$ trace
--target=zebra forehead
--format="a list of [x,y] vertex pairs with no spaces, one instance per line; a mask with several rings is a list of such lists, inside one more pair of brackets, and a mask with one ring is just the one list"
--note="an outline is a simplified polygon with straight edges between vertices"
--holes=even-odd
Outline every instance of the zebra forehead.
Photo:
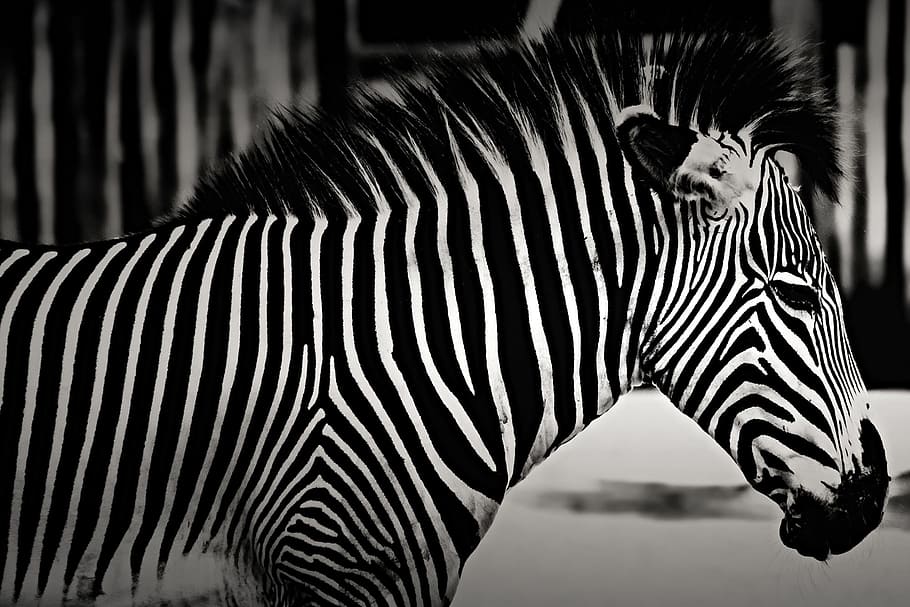
[[[565,144],[565,130],[583,124],[600,130],[603,138],[615,140],[614,118],[626,106],[648,104],[658,116],[705,133],[726,132],[748,140],[753,151],[791,150],[800,160],[803,170],[822,193],[833,198],[840,170],[833,103],[821,83],[816,64],[808,55],[767,36],[677,33],[656,36],[598,31],[586,34],[551,32],[536,40],[481,42],[455,56],[431,58],[419,70],[394,74],[383,91],[354,87],[338,107],[320,109],[293,107],[276,110],[256,143],[206,174],[171,219],[244,214],[289,214],[303,217],[347,215],[375,210],[375,185],[391,183],[390,171],[406,175],[425,191],[438,185],[440,177],[427,174],[427,168],[453,165],[453,146],[469,147],[479,142],[504,160],[528,153],[528,134],[544,143]],[[391,193],[390,208],[404,205]]]

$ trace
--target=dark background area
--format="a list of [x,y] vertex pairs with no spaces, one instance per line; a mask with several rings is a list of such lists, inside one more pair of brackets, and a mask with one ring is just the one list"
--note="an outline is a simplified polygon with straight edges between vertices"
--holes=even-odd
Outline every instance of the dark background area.
[[508,37],[523,29],[530,36],[546,25],[583,31],[598,23],[649,33],[675,29],[725,28],[737,32],[774,32],[819,58],[825,78],[842,111],[841,135],[851,152],[840,204],[809,199],[820,235],[842,285],[851,337],[869,387],[910,387],[910,325],[908,319],[907,175],[910,171],[907,81],[907,0],[771,0],[743,3],[699,0],[687,2],[563,0],[141,0],[38,0],[5,2],[0,7],[0,238],[36,242],[71,242],[101,238],[147,228],[154,217],[170,209],[205,167],[249,141],[272,107],[291,103],[320,104],[331,109],[353,80],[372,79],[380,86],[382,73],[418,62],[423,55],[460,49],[479,37]]

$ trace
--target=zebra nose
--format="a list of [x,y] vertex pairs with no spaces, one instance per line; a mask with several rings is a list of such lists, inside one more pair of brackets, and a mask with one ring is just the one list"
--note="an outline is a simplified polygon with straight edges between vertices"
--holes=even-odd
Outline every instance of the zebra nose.
[[841,554],[853,548],[878,526],[883,516],[889,478],[876,472],[847,477],[836,495],[827,526],[832,529],[830,540],[831,553]]
[[853,547],[878,526],[882,519],[890,478],[887,473],[887,463],[881,437],[873,424],[868,420],[863,420],[860,425],[861,467],[844,475],[843,480],[835,495],[832,511],[843,524],[843,533],[835,534],[832,540],[832,553],[837,554],[845,552]]
[[780,536],[783,543],[803,555],[823,561],[830,556],[845,553],[857,545],[881,522],[890,479],[886,472],[886,462],[880,437],[871,422],[865,421],[861,425],[862,466],[851,472],[845,474],[831,501],[824,501],[806,492],[787,495],[791,499],[780,527]]
[[876,494],[867,493],[861,496],[850,498],[850,505],[843,504],[843,500],[832,507],[819,504],[808,506],[804,504],[785,515],[780,526],[780,538],[784,545],[795,550],[802,555],[824,561],[831,555],[843,554],[856,546],[876,528],[882,519],[884,498]]
[[826,561],[832,552],[828,536],[825,509],[819,501],[814,498],[801,494],[795,501],[792,508],[788,510],[780,526],[780,538],[784,545],[795,550],[801,555],[814,558],[820,561]]

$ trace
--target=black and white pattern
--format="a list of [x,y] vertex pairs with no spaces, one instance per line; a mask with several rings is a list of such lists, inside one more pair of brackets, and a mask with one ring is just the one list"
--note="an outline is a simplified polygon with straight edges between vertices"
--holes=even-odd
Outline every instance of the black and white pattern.
[[462,566],[491,523],[507,489],[644,379],[652,382],[735,458],[749,482],[782,505],[784,543],[819,559],[848,550],[878,524],[888,480],[879,436],[865,416],[864,389],[844,333],[840,300],[806,211],[772,154],[780,148],[795,151],[819,188],[831,193],[838,173],[833,119],[807,65],[767,41],[723,36],[637,38],[612,33],[483,47],[398,80],[387,93],[358,91],[335,116],[293,109],[278,115],[267,138],[204,179],[182,209],[154,230],[112,241],[62,247],[0,244],[0,539],[0,601],[168,601],[207,595],[235,604],[306,605],[441,605],[452,600]]

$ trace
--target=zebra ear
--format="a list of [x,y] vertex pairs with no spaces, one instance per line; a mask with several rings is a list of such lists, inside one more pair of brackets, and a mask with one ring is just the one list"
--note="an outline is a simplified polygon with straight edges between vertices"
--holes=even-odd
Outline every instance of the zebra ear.
[[687,201],[705,201],[716,206],[724,206],[740,198],[745,190],[751,186],[751,176],[748,162],[737,154],[719,144],[715,139],[700,134],[688,128],[672,125],[661,119],[644,106],[635,106],[624,109],[617,121],[617,134],[626,156],[633,165],[638,167],[650,178],[652,187],[660,191],[671,193],[679,199]]
[[687,128],[673,125],[657,117],[647,106],[634,106],[623,109],[617,120],[616,128],[619,141],[628,160],[643,171],[650,179],[653,188],[667,192],[673,192],[673,176],[683,164],[698,139],[697,132]]

